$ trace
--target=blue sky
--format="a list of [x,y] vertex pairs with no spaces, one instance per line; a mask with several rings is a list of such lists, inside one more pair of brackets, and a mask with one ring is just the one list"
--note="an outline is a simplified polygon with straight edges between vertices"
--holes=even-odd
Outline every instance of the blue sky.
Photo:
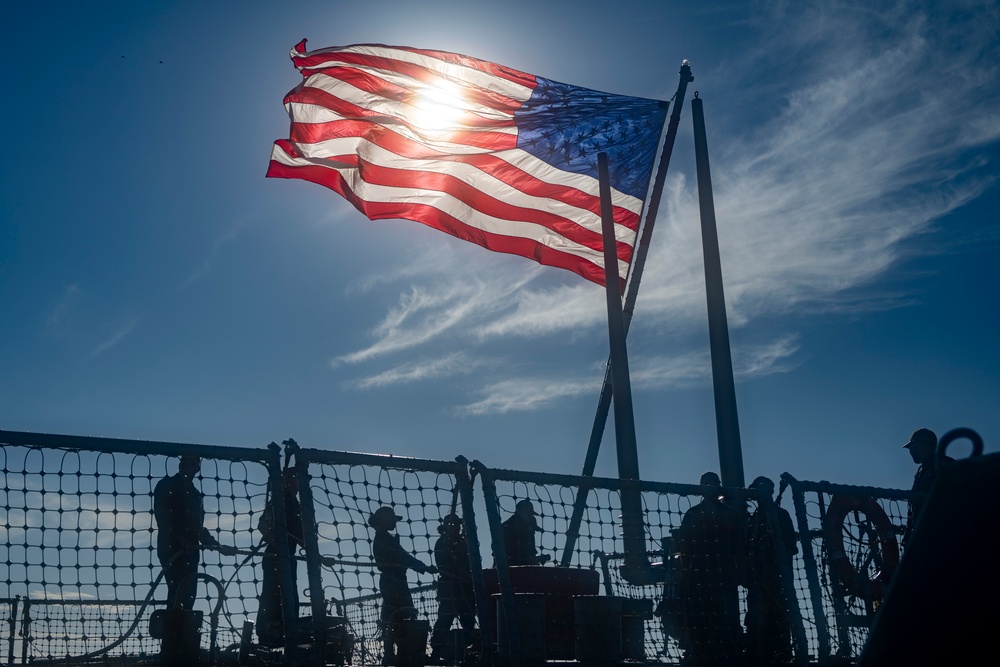
[[[502,4],[326,1],[293,3],[60,3],[8,8],[1,32],[4,98],[0,120],[6,150],[0,164],[0,429],[235,445],[260,445],[292,436],[305,446],[449,459],[460,453],[493,466],[575,473],[581,468],[608,351],[603,292],[574,274],[479,248],[408,221],[370,222],[337,195],[306,182],[263,179],[271,144],[289,129],[281,97],[300,80],[287,51],[304,36],[312,47],[373,42],[455,51],[573,84],[622,94],[669,99],[681,60],[690,59],[707,120],[747,478],[763,474],[908,488],[914,468],[900,446],[916,426],[976,428],[992,452],[1000,439],[998,321],[1000,87],[997,8],[973,2],[809,3],[559,2]],[[629,339],[640,465],[645,479],[688,482],[717,463],[690,109],[687,103]],[[616,474],[610,422],[598,472]]]

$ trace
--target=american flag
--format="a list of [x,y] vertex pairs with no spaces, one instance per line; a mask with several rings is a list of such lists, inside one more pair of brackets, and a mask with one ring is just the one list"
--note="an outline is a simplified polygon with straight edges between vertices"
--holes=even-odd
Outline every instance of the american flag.
[[626,277],[666,111],[666,102],[604,93],[553,81],[496,64],[448,52],[372,44],[355,45],[307,51],[305,39],[290,51],[291,59],[304,78],[283,100],[291,120],[290,137],[274,143],[267,176],[308,180],[337,191],[370,219],[400,218],[416,221],[495,251],[527,256],[543,264],[568,269],[598,284],[605,285],[597,163],[598,152],[609,154],[619,277]]

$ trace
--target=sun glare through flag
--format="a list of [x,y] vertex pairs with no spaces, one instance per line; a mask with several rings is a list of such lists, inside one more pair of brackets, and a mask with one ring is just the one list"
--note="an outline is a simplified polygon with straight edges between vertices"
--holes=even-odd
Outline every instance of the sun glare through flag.
[[274,143],[267,176],[308,180],[337,191],[370,219],[400,218],[419,222],[494,251],[523,255],[546,265],[569,269],[602,286],[605,281],[596,154],[606,152],[609,157],[619,276],[626,277],[666,111],[666,102],[604,93],[557,82],[455,53],[369,44],[306,51],[305,39],[290,51],[292,60],[305,78],[283,100],[291,120],[290,137]]

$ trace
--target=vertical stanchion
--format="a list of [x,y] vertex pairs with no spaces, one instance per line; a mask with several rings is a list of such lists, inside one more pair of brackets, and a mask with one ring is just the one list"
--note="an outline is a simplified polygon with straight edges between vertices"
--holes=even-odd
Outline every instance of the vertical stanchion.
[[721,478],[723,486],[741,488],[745,486],[742,454],[732,362],[724,293],[706,133],[702,100],[695,91],[692,107],[699,201],[702,233],[709,329]]
[[[268,445],[267,467],[271,492],[272,516],[274,523],[274,534],[279,586],[282,605],[282,619],[284,631],[284,648],[287,661],[295,661],[298,643],[297,638],[298,610],[294,602],[295,598],[292,588],[295,584],[292,574],[293,564],[289,556],[292,552],[289,548],[285,504],[284,482],[280,465],[280,447],[273,442]],[[265,562],[264,567],[271,566]]]
[[22,640],[21,660],[22,664],[28,664],[28,648],[31,641],[31,618],[30,613],[31,599],[25,596],[22,617],[22,621],[20,633]]
[[781,479],[787,482],[791,488],[799,534],[804,567],[807,580],[817,633],[818,651],[818,659],[821,663],[830,657],[829,628],[822,601],[822,591],[817,568],[815,555],[812,546],[812,532],[809,526],[809,522],[803,493],[792,476],[787,473],[783,473]]
[[21,599],[20,595],[16,595],[11,602],[11,613],[9,621],[9,627],[10,633],[8,655],[8,665],[14,665],[15,647],[16,623],[17,612],[20,600]]
[[310,484],[311,480],[308,469],[310,462],[301,458],[301,451],[296,444],[291,446],[295,457],[304,530],[303,535],[310,594],[311,612],[313,617],[314,635],[313,663],[317,667],[323,667],[325,663],[326,635],[326,617],[325,602],[318,542],[318,525],[316,521],[313,497]]
[[507,557],[503,537],[503,531],[499,511],[499,503],[495,486],[495,481],[489,473],[488,468],[478,461],[473,461],[471,467],[473,474],[478,474],[482,485],[486,511],[491,534],[495,569],[496,569],[504,613],[504,623],[502,628],[498,627],[498,633],[505,632],[509,654],[509,667],[521,667],[521,635],[517,615],[514,593],[509,574]]
[[[840,578],[836,576],[830,576],[830,585],[835,618],[837,629],[837,638],[838,644],[837,655],[850,655],[852,649],[849,622],[850,613],[846,602],[847,592]],[[827,510],[822,491],[817,491],[820,523],[821,527],[826,524]],[[824,537],[823,547],[826,552],[827,545]]]
[[456,460],[458,464],[456,479],[462,505],[462,515],[469,555],[469,561],[481,635],[480,640],[483,656],[491,655],[493,651],[492,641],[486,641],[496,631],[489,622],[488,598],[486,598],[481,551],[474,511],[474,498],[471,480],[468,471],[469,461],[460,455]]

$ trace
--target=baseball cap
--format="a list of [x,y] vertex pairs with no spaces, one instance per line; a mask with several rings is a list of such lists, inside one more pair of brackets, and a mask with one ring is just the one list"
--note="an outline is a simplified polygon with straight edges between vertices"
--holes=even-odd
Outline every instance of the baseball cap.
[[396,514],[391,507],[385,506],[381,506],[371,514],[368,522],[370,526],[375,527],[378,525],[388,525],[396,521],[402,520],[402,517]]
[[937,443],[937,437],[935,433],[929,429],[925,428],[918,428],[912,433],[908,442],[903,445],[903,448],[908,448],[915,444],[928,444],[935,447]]

